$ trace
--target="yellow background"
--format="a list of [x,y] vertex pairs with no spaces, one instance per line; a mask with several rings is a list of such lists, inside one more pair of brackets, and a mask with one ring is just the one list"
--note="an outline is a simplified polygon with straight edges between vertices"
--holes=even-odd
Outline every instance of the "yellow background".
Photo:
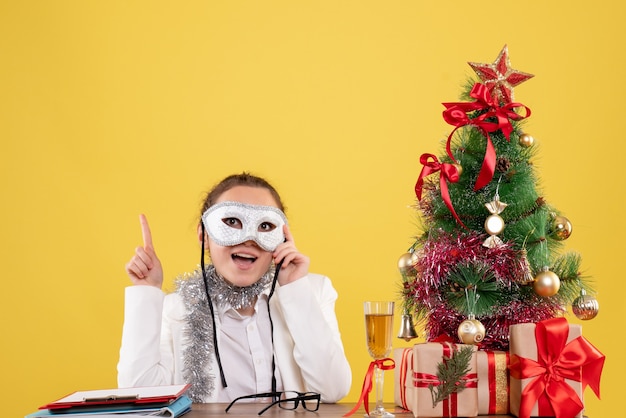
[[[2,289],[0,354],[3,416],[21,416],[70,391],[114,387],[123,309],[124,265],[141,241],[138,213],[146,213],[168,278],[195,267],[199,259],[195,228],[202,193],[227,174],[247,170],[270,179],[282,193],[298,247],[312,258],[312,270],[330,275],[339,293],[337,311],[346,351],[353,368],[353,387],[345,401],[356,401],[369,360],[363,336],[362,302],[367,299],[398,299],[399,274],[395,264],[417,232],[413,187],[420,169],[419,156],[425,152],[440,154],[440,143],[452,129],[441,119],[443,101],[456,101],[471,70],[466,61],[491,63],[507,43],[513,68],[537,75],[515,89],[515,97],[534,111],[526,126],[541,150],[535,162],[547,200],[571,219],[575,230],[566,247],[582,254],[584,271],[594,278],[602,310],[596,319],[584,324],[584,335],[607,355],[600,401],[586,391],[587,414],[594,418],[607,417],[623,408],[623,349],[618,344],[625,316],[623,268],[624,213],[624,26],[626,6],[620,1],[483,2],[369,1],[12,1],[0,1],[0,246]],[[392,373],[387,373],[386,401],[393,401]]]

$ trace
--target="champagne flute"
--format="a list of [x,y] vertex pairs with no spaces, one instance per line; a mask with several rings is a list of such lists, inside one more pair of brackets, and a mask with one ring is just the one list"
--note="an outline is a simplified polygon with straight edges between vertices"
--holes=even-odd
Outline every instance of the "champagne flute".
[[[364,307],[367,349],[370,355],[374,360],[384,359],[391,353],[392,345],[394,302],[390,301],[365,301]],[[395,415],[385,410],[383,404],[383,371],[377,365],[374,369],[374,377],[376,396],[376,408],[368,414],[371,417],[393,418]]]

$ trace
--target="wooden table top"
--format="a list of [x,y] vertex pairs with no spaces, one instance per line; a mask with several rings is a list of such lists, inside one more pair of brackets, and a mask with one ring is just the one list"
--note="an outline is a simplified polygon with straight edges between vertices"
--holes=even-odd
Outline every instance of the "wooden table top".
[[[184,418],[198,418],[216,416],[223,416],[232,418],[251,417],[257,416],[258,412],[265,407],[263,403],[237,403],[226,414],[224,411],[227,405],[223,403],[211,403],[209,404],[193,404],[192,411],[184,415]],[[309,412],[300,407],[295,410],[285,410],[280,408],[276,405],[265,412],[261,417],[269,418],[274,417],[290,418],[341,417],[347,413],[354,407],[355,403],[339,403],[335,404],[321,404],[317,412]],[[390,412],[394,413],[398,418],[408,418],[413,417],[412,413],[390,403],[391,404],[385,404],[385,408]],[[353,418],[363,418],[365,412],[363,406],[350,417]],[[499,416],[480,416],[483,418],[488,418],[505,417],[501,415]],[[372,410],[374,407],[373,402],[370,406]]]

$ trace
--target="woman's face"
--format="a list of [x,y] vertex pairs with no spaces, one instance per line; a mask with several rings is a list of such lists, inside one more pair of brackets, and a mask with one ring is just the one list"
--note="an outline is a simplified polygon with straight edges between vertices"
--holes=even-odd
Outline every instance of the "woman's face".
[[[272,261],[272,253],[264,250],[251,240],[234,246],[222,246],[217,244],[207,236],[204,237],[208,242],[208,249],[212,262],[218,273],[234,285],[242,287],[248,286],[259,280],[268,270]],[[233,201],[249,204],[278,207],[277,203],[269,190],[260,187],[236,186],[221,194],[216,202]]]

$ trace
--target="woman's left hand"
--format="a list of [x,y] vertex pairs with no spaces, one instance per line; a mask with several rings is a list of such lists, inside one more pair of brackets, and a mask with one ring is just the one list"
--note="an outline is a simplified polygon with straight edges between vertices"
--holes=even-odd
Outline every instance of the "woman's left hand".
[[273,254],[275,264],[278,264],[282,260],[282,265],[278,277],[278,281],[281,286],[297,280],[307,275],[309,271],[310,259],[306,256],[297,250],[293,237],[287,225],[284,225],[283,229],[285,237],[285,241],[276,248]]

